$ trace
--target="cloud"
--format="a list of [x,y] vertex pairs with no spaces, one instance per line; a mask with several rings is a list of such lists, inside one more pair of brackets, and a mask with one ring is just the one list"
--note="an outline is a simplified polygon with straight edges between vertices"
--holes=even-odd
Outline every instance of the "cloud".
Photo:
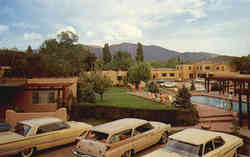
[[42,35],[38,33],[33,32],[31,33],[25,33],[24,36],[24,40],[41,40],[42,39]]
[[[70,26],[66,26],[66,27],[58,29],[56,33],[57,34],[61,34],[59,33],[69,31],[75,34],[77,34],[77,33],[74,27]],[[61,27],[63,26],[58,26]]]
[[0,32],[4,32],[9,30],[9,27],[6,25],[0,25]]

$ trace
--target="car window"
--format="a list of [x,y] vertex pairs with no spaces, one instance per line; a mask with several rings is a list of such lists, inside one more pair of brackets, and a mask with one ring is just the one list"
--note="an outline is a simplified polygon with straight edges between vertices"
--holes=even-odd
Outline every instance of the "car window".
[[89,130],[85,137],[85,139],[89,140],[100,141],[101,142],[106,143],[107,139],[109,135],[105,133],[101,132],[97,132],[97,131],[90,130],[90,132]]
[[135,135],[137,135],[148,131],[154,128],[153,127],[150,123],[149,123],[145,123],[147,124],[144,124],[136,128],[135,127],[134,134]]
[[111,136],[109,141],[111,141],[108,143],[114,143],[125,140],[126,139],[130,137],[131,137],[132,133],[132,129],[128,129],[130,130],[126,130],[121,132],[117,134],[115,134],[112,136]]
[[45,125],[39,127],[37,131],[37,134],[46,133],[54,131],[66,129],[70,127],[67,123],[63,122],[60,122],[56,123]]
[[14,132],[20,135],[25,136],[26,136],[31,128],[31,127],[25,124],[17,123],[17,124],[14,129]]
[[213,149],[213,145],[212,141],[210,141],[206,143],[205,148],[205,154],[211,152]]
[[203,145],[200,145],[199,153],[199,157],[202,157],[203,153]]
[[218,137],[214,139],[214,141],[215,149],[221,147],[223,145],[224,145],[225,142],[224,141],[221,137]]

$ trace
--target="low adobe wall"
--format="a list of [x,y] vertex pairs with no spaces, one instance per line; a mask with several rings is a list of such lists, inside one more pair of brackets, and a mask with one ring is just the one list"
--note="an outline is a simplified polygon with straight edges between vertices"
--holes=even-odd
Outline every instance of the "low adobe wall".
[[193,125],[197,123],[198,121],[198,113],[192,110],[177,109],[161,110],[138,109],[132,108],[121,108],[117,107],[99,106],[94,105],[90,104],[92,105],[73,105],[72,108],[72,114],[71,116],[73,120],[79,120],[86,119],[90,118],[101,119],[115,120],[125,118],[138,118],[147,120],[152,121],[157,121],[161,122],[168,123],[174,126]]
[[13,127],[17,122],[34,118],[47,117],[56,117],[62,119],[62,120],[67,121],[67,113],[66,108],[62,108],[58,109],[58,110],[54,112],[50,112],[34,113],[16,113],[15,111],[11,110],[7,110],[6,112],[6,116],[5,121],[11,125]]

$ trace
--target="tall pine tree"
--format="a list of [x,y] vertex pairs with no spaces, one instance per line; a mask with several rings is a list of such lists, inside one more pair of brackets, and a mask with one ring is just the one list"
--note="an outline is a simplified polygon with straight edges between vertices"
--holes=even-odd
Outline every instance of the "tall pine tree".
[[143,48],[141,43],[138,43],[137,46],[137,50],[136,48],[137,52],[135,58],[137,62],[143,62],[144,61]]
[[112,58],[109,47],[110,46],[106,43],[104,46],[103,51],[103,58],[104,64],[107,64],[111,62]]
[[26,51],[28,55],[29,54],[32,54],[33,52],[33,51],[30,45],[29,45]]

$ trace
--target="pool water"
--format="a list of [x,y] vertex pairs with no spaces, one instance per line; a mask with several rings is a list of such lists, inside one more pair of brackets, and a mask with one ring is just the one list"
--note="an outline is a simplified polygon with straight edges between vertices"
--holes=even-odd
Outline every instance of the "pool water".
[[[210,97],[206,96],[192,96],[191,98],[191,102],[196,103],[204,104],[216,107],[225,109],[225,110],[229,109],[230,105],[230,101],[228,100],[223,99],[219,98]],[[233,101],[233,110],[234,112],[238,112],[239,111],[239,107],[238,102],[234,101]],[[246,103],[242,103],[242,112],[247,112],[247,105]]]

